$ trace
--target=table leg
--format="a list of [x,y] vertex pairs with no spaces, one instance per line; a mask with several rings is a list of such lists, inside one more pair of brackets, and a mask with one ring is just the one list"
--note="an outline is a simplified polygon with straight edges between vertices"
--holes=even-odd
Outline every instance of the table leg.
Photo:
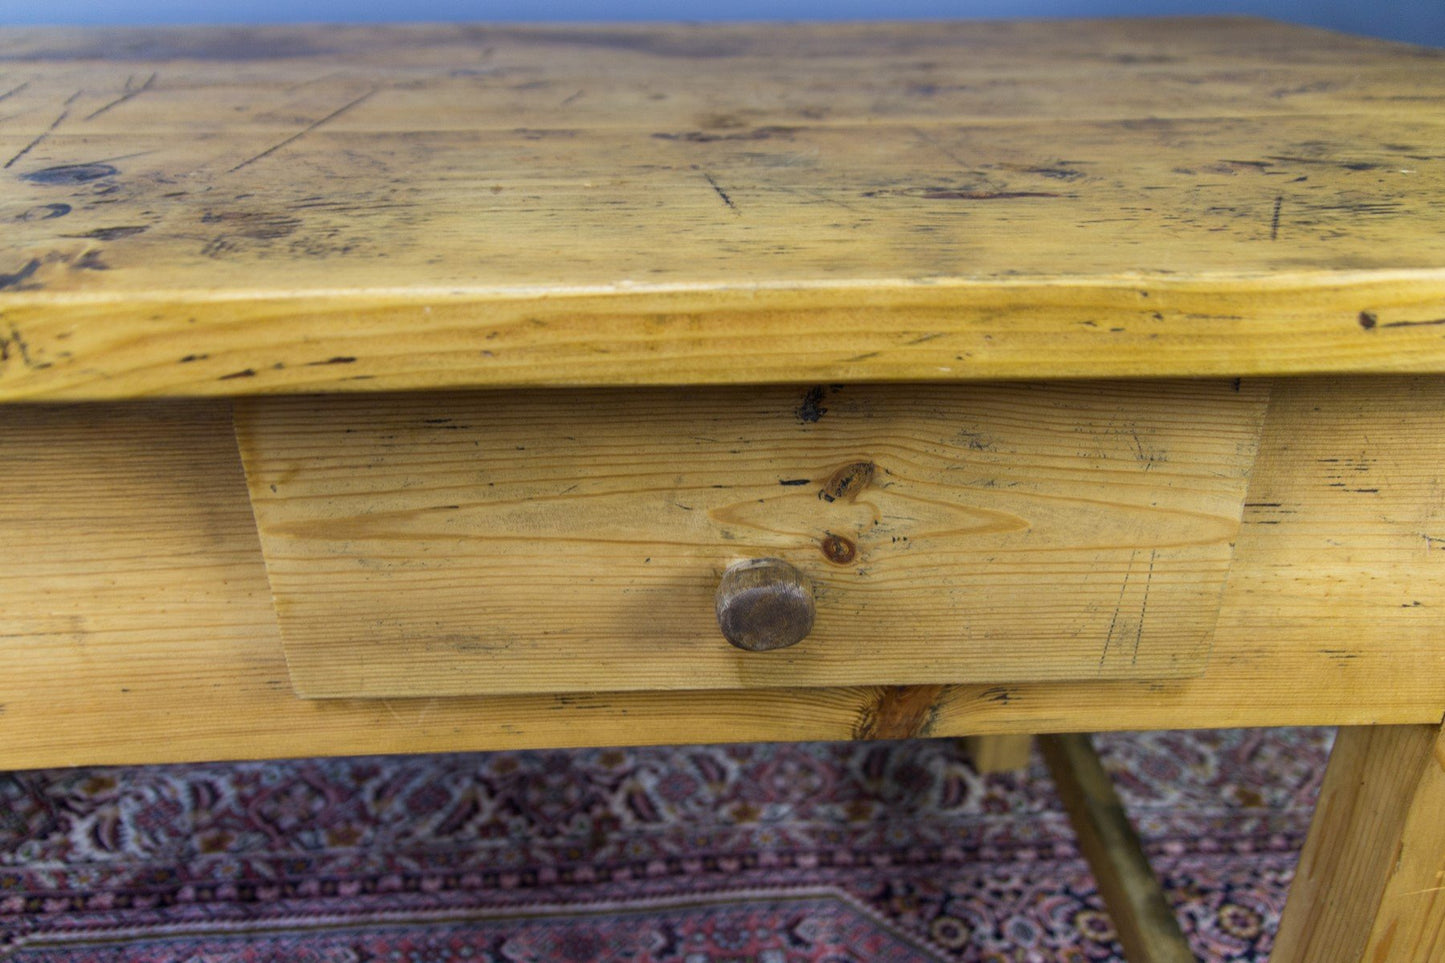
[[1075,830],[1079,847],[1088,862],[1129,963],[1194,963],[1196,959],[1149,863],[1123,805],[1087,734],[1041,735],[1040,748]]
[[1284,913],[1272,958],[1277,963],[1437,963],[1445,958],[1445,727],[1427,725],[1342,728],[1331,757],[1316,812]]
[[977,771],[982,774],[1016,771],[1027,768],[1032,753],[1033,735],[1025,734],[1004,734],[966,737],[965,750],[973,762]]

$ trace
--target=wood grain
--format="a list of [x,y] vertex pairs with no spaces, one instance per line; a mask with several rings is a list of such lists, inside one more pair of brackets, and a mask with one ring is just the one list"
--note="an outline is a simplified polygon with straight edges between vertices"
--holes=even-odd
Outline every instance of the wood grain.
[[1087,734],[1042,735],[1039,745],[1073,828],[1080,848],[1090,867],[1129,963],[1198,963],[1143,851],[1143,846]]
[[1445,378],[1366,378],[1291,380],[1275,384],[1209,667],[1197,680],[973,685],[904,690],[875,687],[363,700],[301,700],[291,689],[227,406],[208,403],[12,407],[0,423],[0,511],[8,544],[0,559],[0,767],[588,745],[850,738],[880,730],[869,722],[886,716],[890,732],[939,735],[1247,725],[1439,723],[1445,703],[1445,551],[1440,540]]
[[1035,736],[1023,732],[993,735],[965,737],[965,749],[976,770],[982,774],[987,774],[1023,770],[1030,764]]
[[[937,710],[941,732],[1058,731],[1082,730],[1176,728],[1185,705],[1210,719],[1209,726],[1280,725],[1327,716],[1333,723],[1363,725],[1403,721],[1395,712],[1418,698],[1425,715],[1411,721],[1434,721],[1445,707],[1445,483],[1445,437],[1438,429],[1445,407],[1445,378],[1361,379],[1285,379],[1275,382],[1207,672],[1199,680],[1131,682],[1082,687],[1056,684],[954,688]],[[1347,696],[1340,686],[1358,687]]]
[[[235,410],[238,434],[293,681],[306,697],[397,696],[1170,677],[1200,672],[1205,662],[1267,399],[1267,384],[1216,382],[881,386],[387,396],[243,400]],[[728,566],[760,556],[783,559],[812,584],[817,612],[807,639],[767,654],[739,652],[718,631],[714,595]]]
[[1308,839],[1294,880],[1271,959],[1279,963],[1429,963],[1445,956],[1445,760],[1445,731],[1438,725],[1342,728],[1333,751]]
[[652,27],[449,27],[0,31],[5,100],[0,149],[0,399],[99,398],[490,386],[911,380],[1424,371],[1445,369],[1444,128],[1440,52],[1243,19],[1161,21]]

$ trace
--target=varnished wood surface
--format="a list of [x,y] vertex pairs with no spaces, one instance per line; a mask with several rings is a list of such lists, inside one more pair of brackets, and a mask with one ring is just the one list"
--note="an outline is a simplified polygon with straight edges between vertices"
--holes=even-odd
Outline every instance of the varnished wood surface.
[[6,469],[0,473],[0,515],[8,545],[0,560],[0,767],[628,743],[837,738],[1244,725],[1438,723],[1445,701],[1445,655],[1440,613],[1445,609],[1445,510],[1440,502],[1445,381],[1434,377],[1287,381],[1275,384],[1209,667],[1200,678],[1183,680],[493,697],[305,701],[292,693],[227,406],[211,403],[11,408],[0,426]]
[[472,386],[722,383],[1445,370],[1445,134],[1442,53],[1253,20],[730,26],[0,30],[0,399],[99,398]]
[[1340,730],[1271,959],[1277,963],[1433,963],[1445,957],[1445,786],[1445,732],[1438,724],[1401,727],[1360,727]]
[[[293,682],[307,697],[397,696],[1174,677],[1197,674],[1206,662],[1270,387],[1263,381],[1224,381],[862,386],[385,395],[251,399],[236,403],[237,429]],[[725,642],[715,618],[715,592],[728,565],[770,555],[801,570],[817,596],[811,635],[796,645],[767,654],[743,652]]]

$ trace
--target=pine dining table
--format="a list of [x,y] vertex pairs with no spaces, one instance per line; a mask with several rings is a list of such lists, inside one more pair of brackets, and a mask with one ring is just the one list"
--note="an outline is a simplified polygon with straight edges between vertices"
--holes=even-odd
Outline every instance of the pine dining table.
[[1061,22],[340,26],[0,30],[0,768],[659,743],[911,738],[1286,725],[1341,726],[1274,952],[1276,961],[1441,961],[1445,949],[1445,51],[1243,18]]

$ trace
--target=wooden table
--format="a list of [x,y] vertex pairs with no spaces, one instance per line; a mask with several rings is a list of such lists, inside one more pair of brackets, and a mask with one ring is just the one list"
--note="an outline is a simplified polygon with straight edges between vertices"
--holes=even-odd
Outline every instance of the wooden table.
[[[0,765],[13,767],[661,742],[859,738],[1302,724],[1343,725],[1275,955],[1282,960],[1439,960],[1445,951],[1445,493],[1445,54],[1248,19],[1095,23],[3,31],[0,41],[0,518]],[[711,626],[711,585],[732,560],[785,557],[817,586],[818,627],[802,645],[768,654],[731,651]]]

